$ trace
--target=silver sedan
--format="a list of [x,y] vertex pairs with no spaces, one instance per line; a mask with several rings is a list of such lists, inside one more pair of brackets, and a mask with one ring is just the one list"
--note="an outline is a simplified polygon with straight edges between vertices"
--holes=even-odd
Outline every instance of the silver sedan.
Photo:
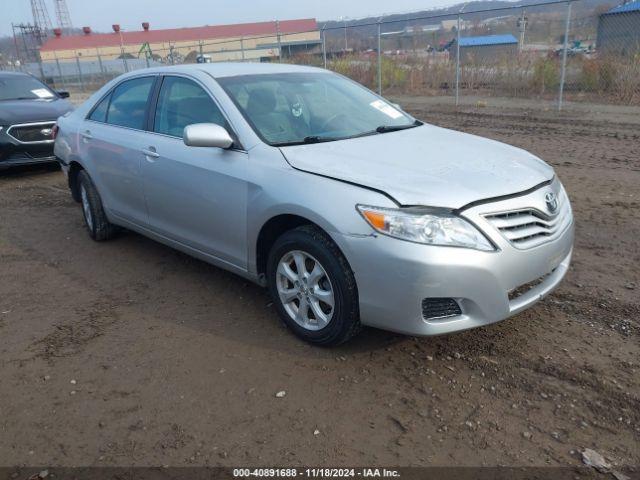
[[326,345],[344,343],[366,325],[413,335],[437,335],[498,322],[529,307],[558,286],[568,269],[573,245],[573,216],[566,192],[551,167],[528,152],[501,143],[423,123],[353,81],[322,69],[284,65],[220,63],[159,68],[132,72],[111,81],[74,112],[58,119],[55,153],[67,175],[72,195],[81,205],[89,235],[98,242],[113,238],[124,227],[268,287],[280,317],[291,330],[309,342]]

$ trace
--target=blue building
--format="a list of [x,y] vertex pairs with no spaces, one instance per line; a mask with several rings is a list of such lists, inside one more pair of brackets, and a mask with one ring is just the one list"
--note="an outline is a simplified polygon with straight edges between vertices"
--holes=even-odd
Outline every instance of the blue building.
[[[468,37],[460,37],[460,57],[461,63],[482,63],[484,64],[499,61],[507,57],[511,57],[517,55],[518,45],[518,40],[511,34],[504,34],[500,35],[492,35]],[[455,60],[457,52],[456,39],[451,43],[450,52],[451,58]]]
[[625,4],[620,5],[600,15],[599,19],[597,40],[596,44],[598,51],[617,54],[623,56],[637,54],[640,50],[640,0],[636,0]]

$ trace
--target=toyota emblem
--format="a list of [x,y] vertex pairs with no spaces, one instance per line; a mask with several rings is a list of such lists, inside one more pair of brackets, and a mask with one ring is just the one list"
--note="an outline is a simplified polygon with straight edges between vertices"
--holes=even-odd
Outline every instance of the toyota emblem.
[[545,201],[548,209],[551,214],[552,212],[552,214],[556,212],[558,208],[558,203],[556,194],[552,192],[550,192],[545,195]]

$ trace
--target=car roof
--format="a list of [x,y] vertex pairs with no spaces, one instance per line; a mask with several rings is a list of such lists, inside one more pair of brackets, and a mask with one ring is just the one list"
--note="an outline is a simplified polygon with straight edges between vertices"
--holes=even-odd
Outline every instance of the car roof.
[[157,73],[168,72],[182,72],[186,73],[190,71],[203,71],[215,78],[219,78],[246,75],[289,73],[306,73],[319,72],[324,70],[315,67],[292,65],[288,64],[239,62],[219,62],[215,63],[195,64],[187,64],[172,66],[167,66],[152,68],[144,71]]

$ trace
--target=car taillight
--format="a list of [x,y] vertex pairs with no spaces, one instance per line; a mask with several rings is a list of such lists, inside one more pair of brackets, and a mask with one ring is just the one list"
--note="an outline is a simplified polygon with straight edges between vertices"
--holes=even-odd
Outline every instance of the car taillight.
[[52,128],[51,138],[54,140],[55,140],[59,130],[59,128],[57,124],[55,124]]

